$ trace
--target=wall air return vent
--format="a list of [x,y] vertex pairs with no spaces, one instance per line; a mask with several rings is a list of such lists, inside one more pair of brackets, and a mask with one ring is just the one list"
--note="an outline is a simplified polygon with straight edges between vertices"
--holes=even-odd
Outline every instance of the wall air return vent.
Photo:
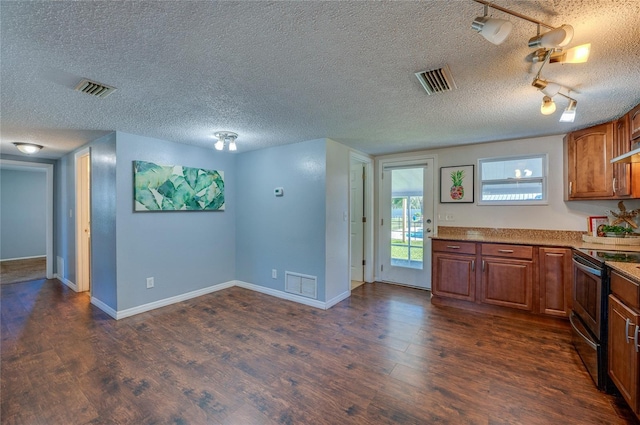
[[457,88],[450,72],[449,68],[446,64],[444,67],[420,72],[414,73],[429,96],[430,95],[453,90]]
[[110,94],[117,90],[115,87],[113,87],[86,79],[83,79],[75,88],[76,91],[79,91],[96,97],[103,98],[107,97]]

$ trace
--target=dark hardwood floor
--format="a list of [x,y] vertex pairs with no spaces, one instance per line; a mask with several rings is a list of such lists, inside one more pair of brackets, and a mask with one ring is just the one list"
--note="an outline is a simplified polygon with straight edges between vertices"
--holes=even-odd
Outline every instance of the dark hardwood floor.
[[567,324],[537,324],[430,305],[427,292],[384,284],[366,284],[355,289],[349,298],[326,312],[236,287],[116,322],[90,304],[87,294],[77,294],[53,279],[1,286],[1,423],[6,424],[427,424],[632,424],[616,398],[598,393],[571,346]]

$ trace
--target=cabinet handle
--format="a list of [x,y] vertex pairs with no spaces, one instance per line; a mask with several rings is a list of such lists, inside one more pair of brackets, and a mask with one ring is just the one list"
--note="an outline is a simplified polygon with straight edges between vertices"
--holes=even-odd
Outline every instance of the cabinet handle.
[[616,184],[617,182],[615,177],[614,176],[612,186],[613,192],[615,195],[616,191]]
[[635,351],[638,352],[640,351],[639,342],[639,336],[640,326],[636,325],[635,328],[634,339]]
[[572,182],[569,182],[569,195],[572,195]]
[[513,253],[514,251],[515,250],[505,249],[499,249],[498,251],[501,253]]
[[628,318],[626,319],[625,328],[625,332],[626,342],[629,343],[629,341],[633,339],[634,338],[629,335],[629,328],[631,324],[631,320]]
[[447,245],[447,248],[452,249],[460,249],[460,246]]
[[474,272],[475,272],[475,260],[472,260],[471,265],[471,271]]
[[482,260],[482,272],[486,271],[485,270],[485,260]]

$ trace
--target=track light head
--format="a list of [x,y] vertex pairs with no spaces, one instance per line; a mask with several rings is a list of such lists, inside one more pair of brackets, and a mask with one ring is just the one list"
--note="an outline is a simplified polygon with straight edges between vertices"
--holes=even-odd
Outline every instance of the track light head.
[[540,34],[530,39],[528,43],[528,47],[541,47],[550,48],[563,47],[570,43],[573,37],[574,31],[572,26],[568,25],[563,25],[560,27],[554,29],[543,34]]
[[564,110],[562,115],[559,121],[562,122],[574,122],[575,116],[576,114],[577,100],[570,98],[569,103],[566,109]]
[[556,109],[556,107],[555,103],[552,98],[548,96],[544,96],[543,99],[540,110],[543,115],[549,115],[554,113]]
[[507,20],[492,18],[486,16],[481,17],[476,17],[472,23],[471,28],[478,32],[486,39],[492,43],[498,45],[502,43],[507,38],[511,31],[513,26],[511,22]]

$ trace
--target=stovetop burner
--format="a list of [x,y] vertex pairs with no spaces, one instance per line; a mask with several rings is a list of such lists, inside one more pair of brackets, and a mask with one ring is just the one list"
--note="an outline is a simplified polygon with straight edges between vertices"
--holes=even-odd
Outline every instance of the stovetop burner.
[[640,252],[616,251],[610,250],[606,250],[586,249],[582,248],[576,250],[585,255],[593,259],[602,263],[606,261],[611,261],[633,263],[640,263]]

